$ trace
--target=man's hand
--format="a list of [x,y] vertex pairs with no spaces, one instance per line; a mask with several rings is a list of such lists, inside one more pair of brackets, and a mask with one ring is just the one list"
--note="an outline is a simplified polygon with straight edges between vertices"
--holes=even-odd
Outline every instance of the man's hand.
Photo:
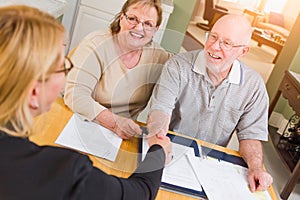
[[250,188],[252,192],[258,191],[267,190],[270,185],[272,184],[273,180],[272,176],[270,174],[263,170],[263,155],[261,142],[258,140],[244,139],[246,140],[240,140],[239,145],[240,148],[239,151],[242,157],[243,157],[247,164],[249,169],[248,174],[248,181]]
[[250,188],[251,192],[259,191],[263,191],[268,189],[271,185],[273,181],[273,180],[272,176],[261,168],[257,169],[252,169],[254,170],[249,169],[248,176],[248,181]]

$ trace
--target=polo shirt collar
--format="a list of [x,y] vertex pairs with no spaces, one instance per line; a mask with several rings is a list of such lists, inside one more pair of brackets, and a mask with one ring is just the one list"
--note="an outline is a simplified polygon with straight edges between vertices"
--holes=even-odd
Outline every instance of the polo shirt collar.
[[228,76],[228,79],[229,83],[236,84],[238,85],[241,84],[242,80],[242,72],[240,62],[238,60],[234,60],[233,65],[230,72]]
[[[238,60],[234,60],[233,65],[228,76],[228,82],[233,84],[237,84],[237,85],[241,84],[242,80],[242,71],[240,62]],[[206,76],[206,69],[204,49],[201,51],[200,51],[196,59],[192,70],[195,72],[204,76]]]

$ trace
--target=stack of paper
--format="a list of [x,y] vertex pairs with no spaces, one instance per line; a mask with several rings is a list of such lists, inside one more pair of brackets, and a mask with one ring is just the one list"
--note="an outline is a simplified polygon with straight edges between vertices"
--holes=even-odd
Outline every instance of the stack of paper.
[[203,159],[196,158],[195,156],[187,155],[187,157],[193,168],[195,173],[205,192],[208,198],[214,200],[230,200],[235,199],[252,200],[263,199],[268,200],[272,200],[268,192],[268,191],[252,193],[249,188],[247,180],[247,173],[248,169],[244,167],[227,162],[216,159],[209,158]]
[[[182,192],[186,192],[189,190],[194,190],[189,192],[191,194],[195,193],[199,193],[203,190],[195,174],[191,165],[190,165],[186,156],[187,155],[195,156],[194,148],[174,143],[172,143],[172,152],[173,158],[171,162],[166,166],[165,166],[162,177],[163,186],[167,184],[168,185],[169,185],[174,189]],[[144,139],[143,140],[143,146],[142,153],[143,151],[142,160],[143,160],[149,148],[148,142]],[[196,195],[198,194],[193,194]]]
[[121,144],[122,143],[122,139],[118,137],[115,133],[95,123],[82,120],[78,115],[74,114],[73,115],[57,139],[55,143],[74,149],[96,156],[104,158],[111,161],[115,161],[117,155]]
[[[164,168],[162,179],[162,186],[166,187],[175,192],[185,193],[189,195],[204,197],[210,200],[230,200],[234,199],[253,200],[271,200],[270,194],[266,191],[252,193],[249,188],[247,178],[248,169],[242,166],[221,160],[217,158],[209,157],[195,156],[194,148],[172,142],[173,160]],[[142,150],[143,154],[142,158],[143,158],[149,147],[145,139],[143,139],[143,145]],[[178,188],[182,188],[179,191]]]

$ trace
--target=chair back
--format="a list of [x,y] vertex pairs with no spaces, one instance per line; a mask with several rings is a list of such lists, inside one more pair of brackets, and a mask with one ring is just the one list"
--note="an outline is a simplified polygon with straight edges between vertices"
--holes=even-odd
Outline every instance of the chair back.
[[214,0],[205,0],[205,8],[203,16],[203,19],[209,21],[209,22],[212,21],[212,20],[214,16]]

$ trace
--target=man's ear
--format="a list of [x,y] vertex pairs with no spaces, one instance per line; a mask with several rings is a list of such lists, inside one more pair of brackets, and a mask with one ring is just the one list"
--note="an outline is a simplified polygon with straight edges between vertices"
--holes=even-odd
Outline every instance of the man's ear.
[[31,89],[29,91],[29,105],[31,109],[35,109],[34,110],[39,108],[39,100],[40,88],[40,84],[37,80],[36,82],[32,84]]
[[236,59],[239,59],[244,56],[249,52],[250,48],[248,45],[247,47],[243,47],[241,55]]

